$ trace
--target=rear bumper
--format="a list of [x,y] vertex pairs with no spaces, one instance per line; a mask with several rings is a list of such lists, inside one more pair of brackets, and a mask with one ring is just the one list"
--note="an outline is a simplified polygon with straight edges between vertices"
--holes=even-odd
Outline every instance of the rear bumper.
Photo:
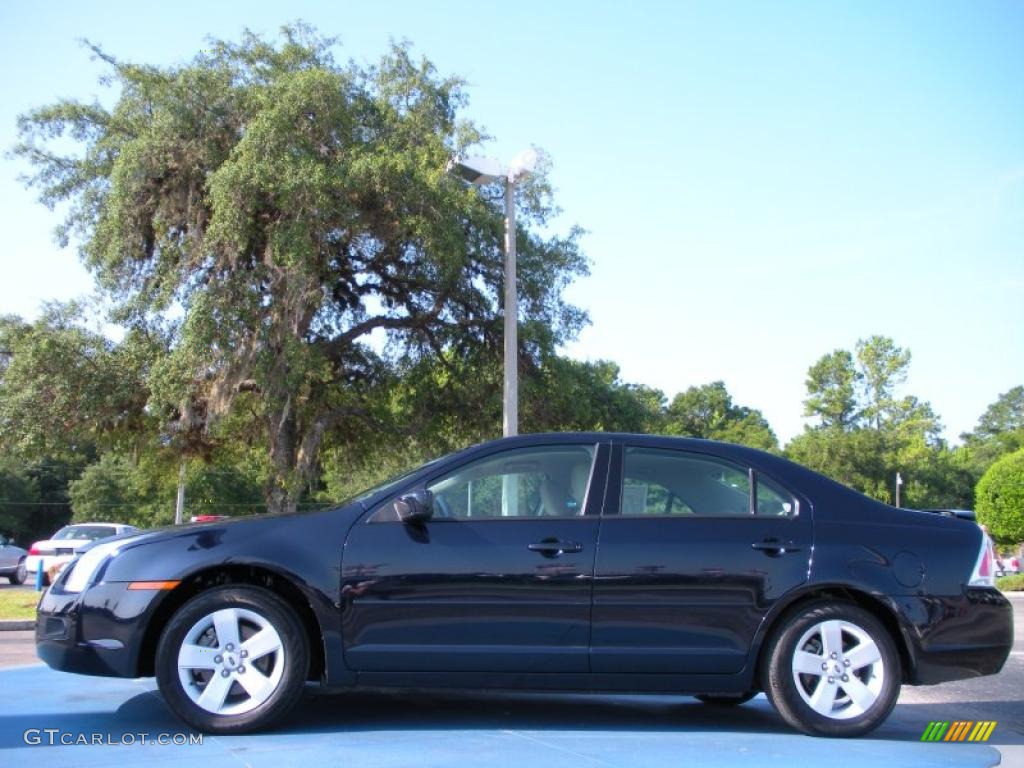
[[132,591],[123,583],[104,583],[93,586],[82,593],[62,593],[57,586],[47,591],[39,603],[36,624],[36,645],[39,658],[56,670],[99,676],[138,677],[140,651],[145,627],[161,593],[149,591]]
[[1001,670],[1013,646],[1013,609],[1009,601],[998,590],[985,588],[967,588],[962,595],[954,597],[896,597],[891,599],[901,620],[901,628],[910,658],[906,681],[915,685],[930,685],[948,681],[994,674]]
[[44,572],[47,572],[55,566],[64,566],[75,558],[73,555],[28,555],[25,561],[26,569],[29,573],[34,575],[38,570],[41,565]]

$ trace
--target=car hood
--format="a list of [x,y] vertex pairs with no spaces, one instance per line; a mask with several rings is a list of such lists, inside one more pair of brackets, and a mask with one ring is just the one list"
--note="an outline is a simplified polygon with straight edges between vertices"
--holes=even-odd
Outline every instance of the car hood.
[[223,520],[187,523],[143,530],[137,530],[98,540],[95,544],[105,543],[122,540],[129,540],[128,547],[132,548],[136,546],[194,534],[201,531],[214,532],[220,529],[229,528],[234,531],[240,533],[246,529],[252,529],[253,533],[262,528],[276,528],[277,524],[290,518],[330,513],[345,509],[349,509],[363,511],[363,506],[356,502],[351,502],[334,508],[279,514],[265,514],[231,518]]

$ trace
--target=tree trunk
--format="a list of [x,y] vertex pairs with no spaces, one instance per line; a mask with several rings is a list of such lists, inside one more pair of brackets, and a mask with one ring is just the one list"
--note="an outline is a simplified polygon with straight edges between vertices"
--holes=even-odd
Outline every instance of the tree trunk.
[[296,482],[296,456],[297,448],[295,414],[289,397],[285,399],[282,409],[270,413],[268,423],[269,443],[271,471],[265,491],[268,512],[274,514],[294,512],[297,507],[297,500],[301,484]]
[[347,411],[339,410],[323,416],[308,425],[298,425],[293,412],[287,407],[269,418],[270,436],[270,455],[272,471],[266,490],[268,511],[273,513],[294,512],[303,489],[309,486],[317,466],[316,459],[324,434],[334,420]]
[[297,508],[297,499],[290,494],[288,488],[283,486],[281,482],[287,482],[287,477],[282,478],[279,472],[275,469],[273,475],[269,481],[266,493],[267,507],[267,512],[273,514],[294,512]]

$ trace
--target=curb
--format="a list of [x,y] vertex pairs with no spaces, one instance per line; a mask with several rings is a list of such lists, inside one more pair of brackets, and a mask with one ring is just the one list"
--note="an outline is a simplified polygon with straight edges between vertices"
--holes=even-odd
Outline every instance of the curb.
[[24,620],[0,620],[0,631],[10,631],[19,630],[17,631],[31,630],[35,628],[35,619],[26,619]]

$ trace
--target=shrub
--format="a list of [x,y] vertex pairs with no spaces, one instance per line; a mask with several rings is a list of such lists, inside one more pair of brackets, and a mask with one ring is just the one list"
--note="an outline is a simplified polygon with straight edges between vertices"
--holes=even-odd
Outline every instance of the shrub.
[[977,486],[975,496],[978,522],[987,526],[992,537],[1002,543],[1014,543],[1024,540],[1024,448],[1004,457],[991,466],[982,477]]

